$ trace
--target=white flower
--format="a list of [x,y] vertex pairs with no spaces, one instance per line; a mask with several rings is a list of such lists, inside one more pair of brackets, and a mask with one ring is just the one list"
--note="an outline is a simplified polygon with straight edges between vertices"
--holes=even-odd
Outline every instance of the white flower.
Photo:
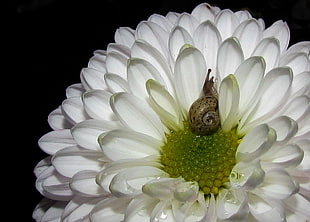
[[[115,32],[115,43],[109,44],[107,50],[98,50],[90,60],[88,66],[81,71],[81,83],[67,87],[67,98],[60,107],[50,114],[48,120],[52,130],[39,140],[40,149],[51,155],[36,165],[37,189],[47,198],[39,203],[33,214],[34,219],[41,222],[54,221],[135,221],[265,221],[308,221],[310,217],[310,110],[309,106],[310,84],[310,42],[301,42],[289,47],[289,28],[285,22],[279,20],[266,29],[263,19],[254,19],[247,11],[232,12],[228,9],[221,10],[206,4],[200,4],[190,13],[169,13],[165,16],[154,14],[146,21],[141,22],[136,29],[120,28]],[[194,134],[188,125],[188,112],[190,107],[200,95],[209,68],[215,79],[221,126],[215,133],[204,136]]]

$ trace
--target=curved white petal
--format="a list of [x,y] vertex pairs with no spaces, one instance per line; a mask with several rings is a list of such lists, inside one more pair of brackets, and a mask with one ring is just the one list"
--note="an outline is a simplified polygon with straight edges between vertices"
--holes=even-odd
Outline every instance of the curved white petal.
[[305,140],[300,140],[295,142],[302,150],[304,154],[304,158],[303,158],[301,163],[294,169],[298,170],[302,175],[304,171],[305,172],[310,172],[310,140],[308,139],[303,139]]
[[287,23],[282,21],[283,20],[279,20],[274,23],[268,28],[263,32],[263,37],[275,37],[279,40],[280,44],[280,49],[281,53],[283,53],[285,49],[286,50],[289,43],[290,35],[289,27],[288,27]]
[[127,71],[128,73],[128,83],[131,93],[138,97],[143,99],[147,99],[148,97],[147,91],[146,88],[146,83],[149,79],[153,79],[164,85],[165,85],[165,81],[161,76],[158,70],[151,64],[147,61],[142,59],[134,58],[129,60],[128,65]]
[[277,135],[277,143],[280,144],[284,144],[286,143],[297,133],[298,127],[297,123],[292,119],[286,116],[281,116],[279,117],[274,119],[269,122],[268,121],[268,125],[276,131]]
[[286,145],[277,145],[267,152],[261,157],[261,160],[264,161],[264,167],[267,168],[290,168],[295,167],[300,164],[303,159],[304,155],[303,151],[298,145],[294,144],[290,144]]
[[[94,69],[97,70],[103,74],[106,72],[106,51],[102,50],[96,50],[93,57],[91,57],[88,63],[88,68]],[[82,83],[84,86],[83,82],[82,80]],[[92,79],[92,76],[88,76],[91,77]]]
[[103,153],[102,152],[83,149],[78,147],[79,146],[73,146],[61,150],[56,153],[52,158],[52,162],[58,172],[63,175],[70,178],[76,173],[80,171],[87,170],[89,170],[100,171],[105,163],[102,161],[103,157]]
[[162,124],[159,118],[151,107],[145,102],[136,97],[131,94],[127,93],[119,93],[112,96],[110,101],[112,109],[122,123],[129,128],[135,131],[148,135],[157,139],[161,141],[165,138],[164,135],[164,129]]
[[69,129],[73,126],[72,125],[69,121],[67,121],[61,110],[61,107],[58,107],[58,108],[51,112],[48,116],[48,122],[50,126],[53,130]]
[[91,211],[89,215],[92,222],[101,222],[103,221],[108,222],[123,221],[124,219],[124,215],[127,207],[131,199],[127,198],[120,198],[110,197],[105,199],[104,199],[97,204],[96,205]]
[[293,74],[296,75],[303,72],[308,71],[310,70],[310,65],[309,56],[307,53],[301,52],[297,52],[299,53],[294,53],[281,57],[280,61],[279,66],[288,66],[293,70]]
[[139,58],[145,60],[150,64],[155,67],[158,71],[161,77],[164,81],[167,88],[170,93],[174,95],[174,87],[171,81],[172,74],[171,69],[167,61],[161,53],[155,48],[154,47],[143,40],[136,40],[134,44],[131,49],[131,57],[134,58]]
[[103,134],[97,139],[105,155],[111,160],[116,161],[122,159],[132,159],[142,158],[151,155],[159,155],[159,149],[161,145],[161,141],[159,141],[149,136],[129,130],[118,129]]
[[252,54],[252,56],[259,56],[263,57],[266,65],[266,72],[268,72],[275,67],[278,66],[280,58],[280,45],[279,40],[273,37],[269,37],[262,39],[257,45]]
[[86,112],[85,112],[82,100],[80,97],[72,97],[63,101],[62,106],[62,112],[63,114],[70,123],[75,124],[79,122],[83,121],[89,118]]
[[237,17],[232,11],[228,9],[223,9],[225,10],[222,10],[216,15],[215,22],[216,25],[221,34],[222,40],[224,40],[232,36],[233,33],[236,28],[239,24],[239,21]]
[[157,24],[153,22],[149,21],[145,21],[140,23],[137,27],[135,34],[135,38],[137,39],[141,39],[147,42],[155,48],[160,51],[162,55],[166,58],[168,58],[168,39],[169,33]]
[[67,98],[76,97],[81,97],[82,95],[85,91],[84,86],[83,88],[82,84],[78,83],[77,84],[73,84],[66,88],[66,96]]
[[237,80],[234,75],[230,74],[222,80],[219,91],[219,96],[218,100],[219,106],[219,112],[221,120],[221,126],[224,132],[225,131],[230,131],[238,122],[238,117],[237,119],[239,105],[239,101],[240,95],[239,88]]
[[215,16],[219,9],[216,7],[214,7],[206,3],[202,3],[200,4],[194,8],[191,14],[201,23],[208,20],[213,21],[214,21]]
[[36,188],[41,194],[50,199],[64,201],[70,200],[71,199],[73,195],[72,191],[69,186],[69,182],[70,182],[69,178],[66,177],[58,173],[53,166],[49,166],[44,169],[38,176],[35,183],[36,187]]
[[86,90],[92,90],[96,89],[103,90],[107,88],[104,79],[104,74],[105,72],[92,68],[82,68],[80,76],[81,82],[83,86]]
[[297,192],[298,192],[299,186],[297,182],[285,171],[281,169],[274,169],[267,172],[266,173],[264,181],[259,187],[258,189],[266,195],[272,198],[279,199],[281,200],[289,197]]
[[264,79],[260,88],[260,96],[258,97],[257,104],[252,106],[254,107],[242,118],[239,126],[240,132],[244,133],[249,129],[254,126],[258,123],[269,118],[281,108],[285,102],[293,79],[292,72],[290,68],[286,67],[280,67],[274,69],[267,73]]
[[173,23],[169,21],[170,20],[165,17],[165,16],[157,14],[155,14],[151,15],[148,19],[148,21],[149,21],[158,25],[163,29],[169,33],[170,33],[172,28],[173,28]]
[[254,189],[263,182],[265,174],[265,173],[261,167],[261,165],[259,160],[253,160],[255,161],[247,162],[238,162],[233,168],[229,177],[230,181],[230,183],[233,187],[247,189],[245,190],[250,190]]
[[96,183],[95,179],[98,172],[96,171],[89,170],[85,170],[77,173],[73,176],[70,183],[70,187],[72,191],[76,194],[80,196],[89,197],[91,198],[105,195],[109,194],[107,192],[103,190],[103,188]]
[[240,95],[239,102],[239,111],[238,109],[239,115],[240,115],[244,114],[255,101],[256,97],[264,75],[265,67],[265,62],[263,58],[263,57],[254,56],[242,62],[240,66],[237,69],[235,73],[235,77],[236,77],[240,92],[239,95]]
[[249,209],[248,207],[247,200],[245,192],[239,189],[231,189],[227,190],[228,189],[221,191],[218,198],[218,202],[217,215],[218,219],[222,220],[243,221],[247,217]]
[[169,44],[168,42],[169,48],[169,50],[172,57],[173,61],[175,61],[179,53],[181,48],[186,44],[188,44],[193,45],[193,41],[192,37],[183,27],[177,26],[176,26],[170,34],[169,39]]
[[[308,71],[300,73],[296,75],[295,74],[291,87],[291,97],[294,98],[294,97],[303,95],[307,94],[307,90],[308,92],[310,88],[310,72]],[[308,94],[309,96],[309,93]]]
[[191,15],[187,13],[182,13],[178,18],[177,22],[176,20],[176,25],[180,26],[186,30],[189,34],[190,33],[192,37],[193,35],[193,34],[199,24],[199,23],[196,19],[196,18]]
[[126,169],[119,173],[114,176],[110,184],[110,190],[113,195],[117,197],[132,196],[142,194],[142,188],[147,182],[160,176],[167,176],[167,174],[161,170],[156,167],[146,166],[139,167],[141,166],[137,167],[134,167]]
[[150,216],[152,212],[156,205],[159,201],[153,198],[151,198],[145,195],[142,195],[135,198],[129,203],[127,208],[126,210],[124,222],[129,222],[146,221],[150,221]]
[[310,98],[307,96],[301,96],[294,98],[291,102],[286,105],[288,106],[283,107],[282,111],[282,115],[285,115],[289,117],[298,122],[299,122],[299,120],[303,118],[303,117],[309,110]]
[[199,98],[202,91],[202,89],[205,79],[207,70],[206,67],[206,63],[203,56],[199,50],[195,48],[190,46],[185,46],[181,51],[176,61],[175,68],[174,76],[176,91],[179,103],[181,104],[184,117],[187,118],[187,113],[191,105],[195,100]]
[[203,54],[206,61],[207,65],[208,68],[212,69],[213,72],[216,73],[216,67],[217,55],[218,49],[222,41],[221,36],[217,28],[214,23],[210,21],[206,21],[206,22],[200,24],[195,31],[193,37],[195,43],[195,47],[197,47],[202,53]]
[[264,198],[260,197],[260,196],[253,193],[249,193],[248,195],[248,199],[249,209],[251,213],[256,220],[260,222],[272,221],[277,222],[283,222],[285,219],[285,214],[284,209],[277,204],[271,202]]
[[155,111],[159,116],[163,124],[169,129],[177,130],[183,127],[182,118],[182,114],[176,101],[175,100],[163,86],[157,82],[152,80],[149,80],[146,85],[147,90],[149,95],[149,100],[150,104]]
[[114,38],[116,43],[118,43],[127,46],[129,48],[131,48],[135,40],[135,30],[132,29],[128,27],[121,27],[116,30]]
[[117,52],[112,51],[108,53],[106,59],[106,64],[107,72],[112,73],[114,73],[125,79],[126,79],[127,75],[127,62],[128,58],[121,54]]
[[261,27],[257,21],[258,20],[252,19],[248,19],[241,23],[236,29],[233,33],[233,36],[237,37],[239,41],[244,54],[244,57],[247,58],[251,55],[255,48],[257,44],[261,39],[262,37],[262,31]]
[[310,218],[310,210],[309,212],[310,206],[310,202],[306,198],[299,194],[294,194],[296,195],[293,195],[286,200],[285,199],[285,204],[292,212],[296,212],[300,213],[306,217],[306,218]]
[[83,94],[83,101],[85,110],[89,116],[90,116],[95,119],[104,120],[114,120],[116,119],[111,109],[109,102],[109,100],[112,94],[110,92],[103,90],[93,90],[87,92]]
[[129,87],[127,81],[118,75],[110,73],[106,73],[104,76],[104,77],[106,84],[111,92],[114,93],[121,92],[125,92],[129,91]]
[[232,74],[234,74],[238,66],[242,63],[244,59],[244,55],[239,42],[237,38],[233,37],[226,39],[221,45],[218,50],[217,61],[217,69],[220,79],[224,79],[227,75]]
[[52,155],[56,153],[58,151],[67,147],[71,146],[76,145],[76,143],[72,137],[72,136],[69,129],[66,129],[62,130],[52,131],[46,134],[39,139],[38,144],[42,150],[48,154]]
[[100,147],[98,142],[98,138],[102,133],[119,128],[122,126],[118,121],[110,121],[94,119],[90,119],[79,123],[74,126],[71,130],[72,136],[78,145],[91,150],[100,150]]
[[67,203],[67,201],[58,201],[43,199],[36,207],[34,210],[32,217],[37,221],[44,222],[58,222],[61,220],[61,216],[65,207]]
[[237,161],[244,161],[242,160],[248,161],[253,160],[257,158],[267,151],[276,141],[276,132],[266,124],[261,124],[255,128],[245,135],[245,136],[242,140],[237,149],[236,156]]
[[115,52],[120,54],[128,58],[130,57],[130,48],[124,45],[117,43],[110,43],[109,45],[108,43],[107,49],[107,53],[111,52]]

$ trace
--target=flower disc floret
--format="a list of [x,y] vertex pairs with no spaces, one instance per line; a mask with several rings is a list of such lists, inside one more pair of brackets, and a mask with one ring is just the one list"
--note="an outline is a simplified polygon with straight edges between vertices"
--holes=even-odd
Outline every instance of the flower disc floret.
[[218,194],[219,190],[223,187],[225,183],[229,181],[229,175],[236,162],[235,155],[240,140],[234,130],[225,133],[222,129],[218,129],[215,133],[205,136],[200,136],[192,132],[186,121],[183,130],[176,131],[172,131],[166,136],[167,142],[162,146],[161,155],[161,162],[163,166],[163,170],[167,172],[171,177],[176,178],[181,177],[188,181],[194,181],[198,182],[200,189],[207,195],[211,193]]

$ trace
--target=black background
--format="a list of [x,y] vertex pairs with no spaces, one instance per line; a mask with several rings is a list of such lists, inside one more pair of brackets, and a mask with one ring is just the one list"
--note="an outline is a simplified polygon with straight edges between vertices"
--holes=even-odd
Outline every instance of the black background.
[[[5,3],[5,7],[0,10],[4,16],[1,36],[5,39],[2,43],[2,77],[2,110],[4,111],[2,124],[4,132],[2,149],[9,152],[2,155],[3,173],[2,184],[5,184],[4,195],[10,195],[6,205],[10,211],[11,221],[32,221],[31,214],[36,204],[43,198],[35,189],[35,178],[33,174],[33,169],[38,162],[47,155],[40,150],[37,144],[38,139],[50,130],[47,121],[48,114],[57,107],[65,98],[65,90],[69,85],[80,82],[79,77],[81,68],[85,67],[94,50],[107,48],[107,44],[114,41],[114,32],[119,27],[128,26],[134,29],[140,21],[145,20],[153,13],[165,15],[170,11],[190,13],[195,6],[205,1],[191,0],[172,0],[132,1],[94,0],[75,1],[71,0],[39,0],[17,1],[12,0]],[[281,19],[288,22],[291,30],[291,44],[300,41],[310,40],[310,0],[289,0],[285,1],[277,0],[268,1],[262,0],[231,0],[227,1],[219,0],[207,2],[222,8],[229,8],[233,10],[248,9],[256,18],[262,17],[265,21],[267,27],[277,20]],[[302,11],[306,11],[308,14],[303,15]],[[23,219],[17,220],[16,216]]]

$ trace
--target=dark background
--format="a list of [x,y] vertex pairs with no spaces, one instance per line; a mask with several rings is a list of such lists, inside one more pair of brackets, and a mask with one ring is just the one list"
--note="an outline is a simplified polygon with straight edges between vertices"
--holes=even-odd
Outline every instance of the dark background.
[[[33,209],[42,197],[35,189],[35,178],[33,174],[33,169],[38,162],[47,155],[40,150],[37,144],[38,139],[50,130],[47,121],[48,114],[57,107],[65,98],[65,90],[69,85],[80,82],[79,77],[81,69],[86,66],[94,50],[107,48],[107,44],[114,41],[114,33],[117,28],[123,26],[128,26],[134,29],[140,21],[145,20],[153,13],[165,15],[170,11],[190,13],[195,6],[205,1],[191,0],[164,0],[140,1],[86,0],[82,1],[64,0],[30,0],[20,1],[9,0],[0,11],[5,17],[2,23],[5,31],[1,34],[4,38],[2,54],[6,57],[2,61],[2,77],[6,77],[1,82],[3,87],[2,94],[2,110],[8,113],[3,115],[4,131],[9,134],[2,136],[3,142],[3,150],[9,151],[9,154],[3,155],[2,161],[5,165],[2,183],[8,187],[3,191],[7,191],[10,198],[7,205],[9,209],[19,213],[13,213],[10,221],[30,221]],[[248,9],[256,18],[263,17],[267,27],[277,20],[281,19],[288,22],[291,30],[291,44],[300,41],[310,40],[310,0],[288,0],[284,2],[280,0],[244,0],[212,1],[207,3],[218,6],[222,9],[229,8],[233,10]],[[23,218],[16,220],[16,216]]]

